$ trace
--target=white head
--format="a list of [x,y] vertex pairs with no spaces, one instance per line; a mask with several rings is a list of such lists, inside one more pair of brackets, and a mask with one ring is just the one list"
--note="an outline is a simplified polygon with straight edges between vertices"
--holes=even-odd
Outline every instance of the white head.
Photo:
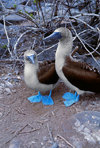
[[71,43],[73,39],[72,40],[72,35],[70,30],[64,27],[59,27],[61,28],[56,29],[52,34],[45,38],[44,37],[44,41],[55,40],[59,40],[61,42],[65,42],[66,43],[70,41]]
[[35,51],[33,50],[27,50],[24,54],[24,60],[25,64],[37,65],[36,64],[38,63],[37,59],[37,55]]
[[37,83],[38,83],[37,75],[36,72],[37,74],[38,64],[37,55],[35,51],[31,50],[27,50],[24,54],[24,60],[25,64],[24,69],[24,78],[25,82],[27,85],[29,87],[33,89],[36,88]]
[[56,34],[58,33],[59,35],[58,39],[61,41],[66,42],[72,41],[73,39],[72,38],[72,34],[70,30],[64,27],[61,27],[57,29],[53,32]]

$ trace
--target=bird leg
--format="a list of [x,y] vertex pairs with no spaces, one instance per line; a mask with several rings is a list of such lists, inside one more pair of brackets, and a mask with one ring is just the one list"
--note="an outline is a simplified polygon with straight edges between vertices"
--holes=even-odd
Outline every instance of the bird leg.
[[50,90],[49,96],[51,97],[52,91]]

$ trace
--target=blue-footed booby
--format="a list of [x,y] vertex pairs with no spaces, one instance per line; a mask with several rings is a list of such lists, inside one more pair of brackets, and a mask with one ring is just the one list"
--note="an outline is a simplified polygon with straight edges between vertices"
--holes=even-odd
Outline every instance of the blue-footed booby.
[[[29,97],[28,100],[33,103],[43,101],[41,102],[45,105],[53,105],[54,103],[51,97],[51,91],[55,86],[59,78],[56,72],[55,67],[55,61],[45,61],[41,63],[38,62],[37,55],[35,51],[31,50],[27,50],[24,54],[24,59],[25,63],[24,70],[24,78],[26,85],[30,88],[34,90],[39,91],[38,94],[39,95]],[[44,96],[39,92],[44,92],[49,91],[50,89],[50,92],[49,96]]]
[[44,37],[44,41],[52,40],[53,38],[53,41],[58,39],[59,40],[58,45],[55,56],[55,65],[56,71],[58,75],[68,87],[72,90],[76,91],[75,94],[68,92],[63,95],[63,98],[67,100],[64,102],[66,106],[69,106],[74,103],[78,101],[79,99],[79,95],[84,93],[87,92],[93,92],[100,93],[100,74],[97,69],[96,69],[89,65],[83,62],[78,61],[71,56],[73,43],[73,39],[71,31],[69,29],[62,27],[57,29],[52,33],[52,34],[45,38]]

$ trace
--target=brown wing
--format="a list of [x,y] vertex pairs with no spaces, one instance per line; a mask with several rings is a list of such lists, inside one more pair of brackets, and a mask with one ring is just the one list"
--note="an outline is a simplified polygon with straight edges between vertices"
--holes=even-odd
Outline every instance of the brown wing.
[[84,63],[78,62],[73,61],[73,60],[68,57],[66,59],[66,63],[63,68],[62,70],[66,78],[75,86],[82,90],[96,92],[100,92],[100,75],[98,71],[92,67]]
[[44,61],[44,62],[39,64],[39,69],[37,73],[38,74],[38,78],[41,83],[48,84],[55,84],[58,80],[59,78],[56,72],[55,67],[55,61]]

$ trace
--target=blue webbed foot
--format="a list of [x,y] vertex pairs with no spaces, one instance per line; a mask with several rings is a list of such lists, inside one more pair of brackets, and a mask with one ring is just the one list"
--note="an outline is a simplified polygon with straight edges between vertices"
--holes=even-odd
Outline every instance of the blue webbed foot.
[[41,96],[40,92],[38,92],[38,95],[32,96],[27,99],[32,103],[41,102],[42,98],[42,94]]
[[73,94],[69,92],[65,93],[62,97],[65,99],[64,103],[66,107],[70,106],[75,103],[79,101],[79,95],[77,95],[76,91],[75,94]]
[[42,101],[43,105],[53,105],[54,103],[52,98],[51,97],[51,90],[49,96],[42,96]]

